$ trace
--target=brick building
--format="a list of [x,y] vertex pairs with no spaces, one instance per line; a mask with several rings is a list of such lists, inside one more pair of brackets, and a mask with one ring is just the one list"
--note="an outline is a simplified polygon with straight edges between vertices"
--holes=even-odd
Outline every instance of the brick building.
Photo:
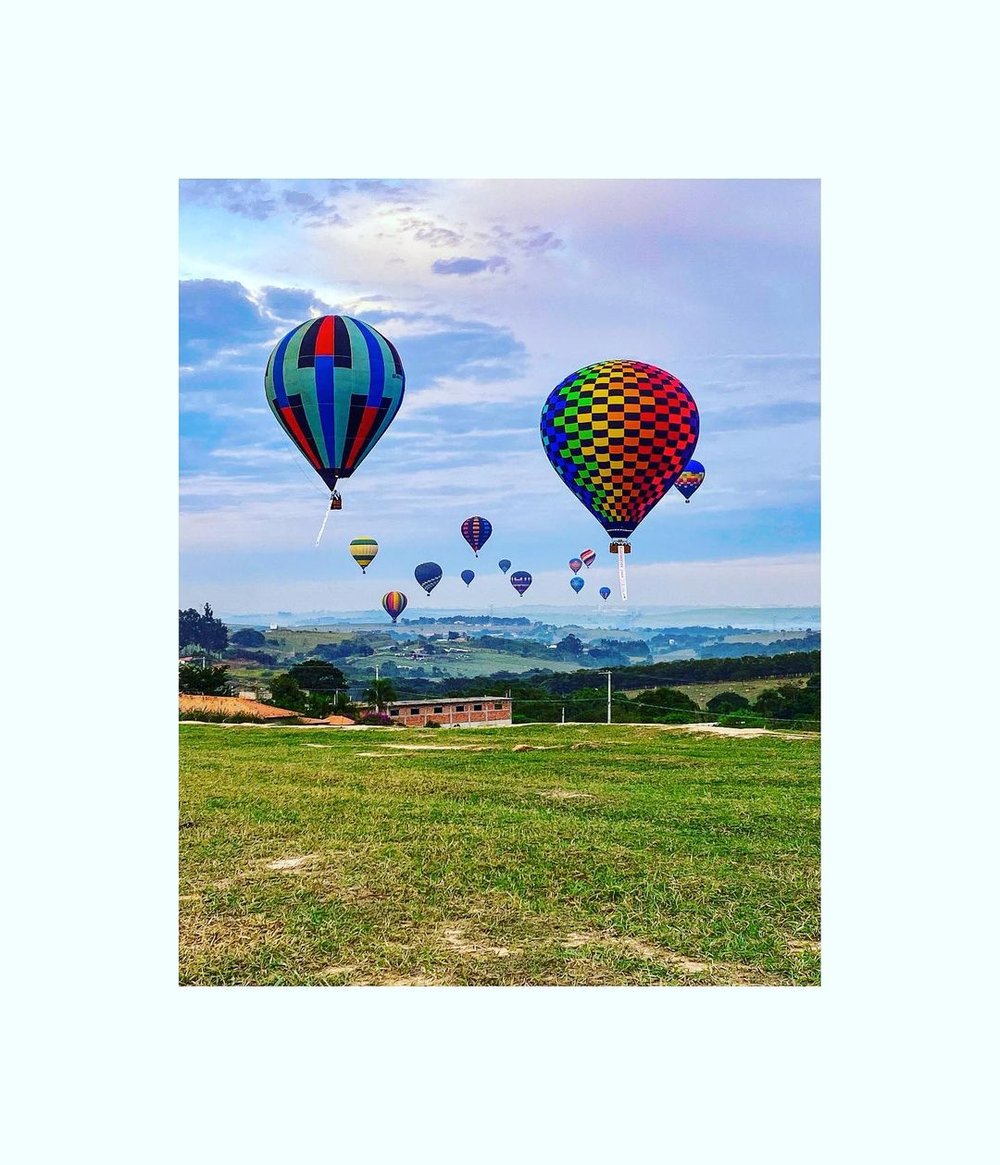
[[510,726],[512,722],[511,699],[507,697],[491,696],[461,698],[443,698],[427,700],[396,701],[387,705],[388,715],[408,727],[421,727],[433,723],[451,727]]

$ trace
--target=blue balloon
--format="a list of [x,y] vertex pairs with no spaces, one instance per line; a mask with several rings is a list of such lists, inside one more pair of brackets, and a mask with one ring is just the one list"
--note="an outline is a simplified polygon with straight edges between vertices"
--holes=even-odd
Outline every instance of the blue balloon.
[[471,584],[475,577],[475,573],[471,570],[467,569],[461,572],[461,577],[467,586]]
[[506,559],[501,559],[498,564],[499,567],[505,575],[509,569],[511,565],[511,561]]
[[442,569],[439,564],[432,562],[426,562],[418,565],[414,571],[414,577],[424,590],[429,594],[442,579]]
[[516,571],[510,577],[510,582],[514,589],[522,596],[530,586],[532,582],[532,575],[526,571]]
[[602,586],[598,592],[605,601],[609,598],[612,592],[610,588],[606,586]]
[[578,595],[585,585],[585,580],[577,575],[575,575],[570,581],[571,586]]

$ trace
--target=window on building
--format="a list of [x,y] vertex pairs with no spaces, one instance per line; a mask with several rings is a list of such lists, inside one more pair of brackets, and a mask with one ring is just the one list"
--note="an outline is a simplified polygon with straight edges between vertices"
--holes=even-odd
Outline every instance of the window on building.
[[463,705],[457,705],[455,709],[456,712],[464,712],[465,710],[465,706]]
[[481,711],[483,707],[482,704],[474,704],[473,706],[473,710],[476,711]]
[[502,704],[500,703],[494,703],[493,708],[495,710],[502,710]]
[[389,710],[390,716],[398,716],[400,710],[393,708]]
[[419,715],[420,711],[419,707],[411,707],[411,715]]
[[443,711],[443,706],[436,706],[433,708],[433,712],[437,714],[438,713],[442,713]]

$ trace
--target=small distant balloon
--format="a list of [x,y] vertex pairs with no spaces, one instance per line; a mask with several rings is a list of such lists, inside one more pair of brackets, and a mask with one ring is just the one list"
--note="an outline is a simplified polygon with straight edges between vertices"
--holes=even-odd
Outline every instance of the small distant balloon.
[[585,584],[585,580],[578,576],[574,576],[570,581],[570,585],[577,594],[582,590]]
[[705,467],[699,462],[693,459],[688,461],[683,472],[678,477],[675,483],[675,487],[682,495],[687,503],[703,482],[705,475]]
[[492,534],[492,524],[486,519],[479,516],[474,516],[467,519],[462,523],[461,530],[462,535],[477,556],[479,551]]
[[531,574],[525,571],[516,571],[510,577],[511,584],[522,597],[532,583],[532,578]]
[[583,567],[583,561],[579,558],[571,558],[568,563],[569,567],[575,574]]
[[501,559],[498,564],[499,567],[505,575],[509,569],[511,565],[511,561],[507,559]]
[[596,552],[592,549],[586,549],[581,552],[579,556],[585,566],[589,569],[590,567],[596,559]]
[[460,576],[468,587],[475,578],[475,573],[471,570],[467,569],[462,571]]
[[383,596],[382,601],[383,608],[395,624],[399,616],[407,606],[407,599],[406,595],[398,591],[391,591]]
[[602,586],[599,591],[599,593],[603,600],[607,601],[611,594],[611,589],[606,586]]
[[432,562],[425,562],[418,565],[414,571],[414,577],[428,595],[440,581],[442,577],[442,569],[439,564]]
[[373,561],[377,554],[379,548],[376,540],[369,537],[361,537],[353,539],[350,543],[349,550],[351,555],[361,568],[364,575],[368,566]]

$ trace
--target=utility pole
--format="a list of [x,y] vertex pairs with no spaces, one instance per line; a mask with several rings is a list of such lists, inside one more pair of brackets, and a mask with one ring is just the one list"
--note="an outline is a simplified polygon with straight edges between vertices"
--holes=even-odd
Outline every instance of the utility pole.
[[605,673],[607,676],[607,723],[609,726],[612,722],[612,709],[611,698],[612,694],[611,681],[612,674],[610,670]]
[[565,707],[563,704],[562,709],[562,715],[561,722],[564,726],[565,724]]
[[379,680],[379,664],[377,661],[375,664],[375,676],[376,684]]

